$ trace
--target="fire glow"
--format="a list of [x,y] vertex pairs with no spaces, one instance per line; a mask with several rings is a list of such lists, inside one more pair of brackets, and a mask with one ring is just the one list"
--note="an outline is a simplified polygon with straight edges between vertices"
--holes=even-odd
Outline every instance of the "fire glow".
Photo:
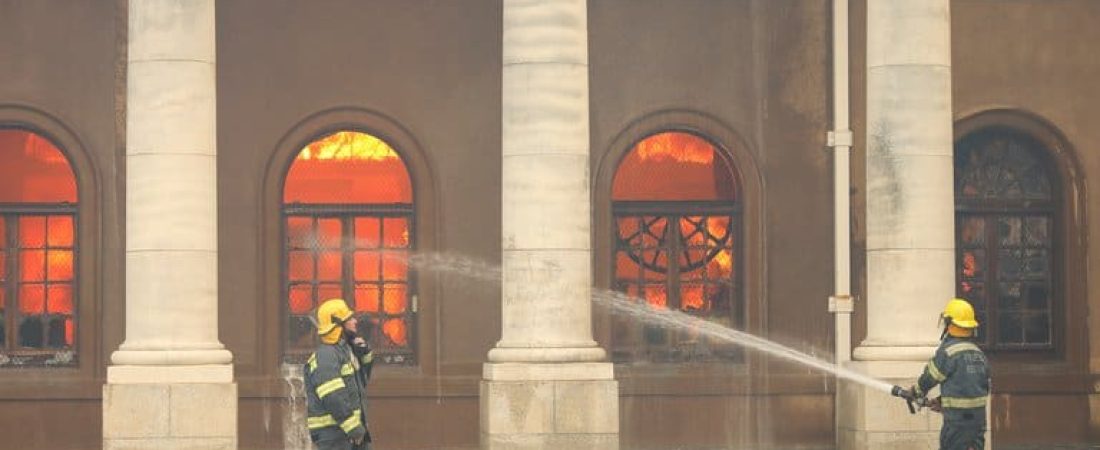
[[340,131],[312,142],[302,149],[297,158],[304,161],[315,160],[342,160],[377,161],[400,160],[399,155],[385,142],[373,136],[367,134],[349,131]]

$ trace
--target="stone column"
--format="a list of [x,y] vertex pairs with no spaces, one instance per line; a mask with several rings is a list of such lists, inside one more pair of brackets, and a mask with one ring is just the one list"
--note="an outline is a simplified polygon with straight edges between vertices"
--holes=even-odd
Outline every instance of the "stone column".
[[215,92],[215,0],[130,0],[128,18],[126,197],[126,339],[112,356],[103,393],[103,437],[105,450],[142,448],[235,449],[237,444],[237,390],[233,378],[231,355],[218,340]]
[[606,353],[592,339],[591,284],[588,80],[586,0],[503,0],[502,238],[503,254],[502,338],[487,356],[481,387],[482,446],[493,449],[534,448],[591,448],[612,449],[618,447],[618,394],[611,363],[603,362]]
[[[855,369],[903,386],[912,385],[939,341],[936,320],[944,304],[954,295],[954,234],[950,28],[949,0],[868,0],[867,5],[867,145],[866,157],[867,209],[867,337],[853,353]],[[879,391],[843,382],[839,392],[841,404],[850,405],[839,416],[839,440],[843,449],[933,449],[937,447],[940,415],[927,412],[911,416],[902,402]]]

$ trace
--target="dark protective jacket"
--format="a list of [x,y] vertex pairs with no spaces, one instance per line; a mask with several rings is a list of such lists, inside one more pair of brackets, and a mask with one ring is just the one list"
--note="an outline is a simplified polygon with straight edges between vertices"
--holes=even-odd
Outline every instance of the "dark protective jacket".
[[349,346],[342,340],[335,344],[320,344],[318,348],[309,358],[304,366],[304,380],[307,399],[307,424],[312,442],[363,438],[369,442],[370,436],[367,428],[366,411],[367,405],[366,388],[373,360],[373,352],[368,352],[357,358]]
[[945,422],[983,424],[985,420],[985,411],[988,401],[990,379],[988,364],[984,353],[969,339],[948,336],[941,343],[934,356],[928,363],[918,381],[916,389],[918,395],[925,395],[933,387],[940,383],[941,401]]

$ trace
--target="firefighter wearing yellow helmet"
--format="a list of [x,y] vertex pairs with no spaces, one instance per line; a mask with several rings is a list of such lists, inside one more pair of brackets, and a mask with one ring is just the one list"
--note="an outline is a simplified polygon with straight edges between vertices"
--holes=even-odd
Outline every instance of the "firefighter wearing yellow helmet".
[[366,387],[370,377],[373,355],[365,339],[357,334],[358,319],[343,299],[331,299],[324,302],[317,310],[317,325],[321,343],[316,350],[308,359],[304,367],[304,376],[307,398],[307,426],[314,445],[320,450],[369,450],[371,440],[366,418],[367,404]]
[[956,298],[949,301],[941,315],[943,330],[940,344],[933,357],[927,364],[910,394],[916,398],[923,398],[935,385],[940,385],[940,397],[930,401],[932,409],[943,414],[943,425],[940,435],[940,450],[980,450],[984,448],[984,433],[987,425],[985,420],[988,401],[990,379],[987,360],[983,352],[973,340],[978,324],[973,307],[965,300]]

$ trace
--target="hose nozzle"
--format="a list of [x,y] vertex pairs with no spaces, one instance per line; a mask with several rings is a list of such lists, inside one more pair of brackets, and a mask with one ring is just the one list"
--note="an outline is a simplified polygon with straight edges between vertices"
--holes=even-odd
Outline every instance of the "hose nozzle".
[[915,414],[917,411],[917,406],[913,405],[923,406],[923,399],[918,397],[913,391],[914,390],[904,388],[895,385],[891,390],[891,395],[904,399],[911,414]]

